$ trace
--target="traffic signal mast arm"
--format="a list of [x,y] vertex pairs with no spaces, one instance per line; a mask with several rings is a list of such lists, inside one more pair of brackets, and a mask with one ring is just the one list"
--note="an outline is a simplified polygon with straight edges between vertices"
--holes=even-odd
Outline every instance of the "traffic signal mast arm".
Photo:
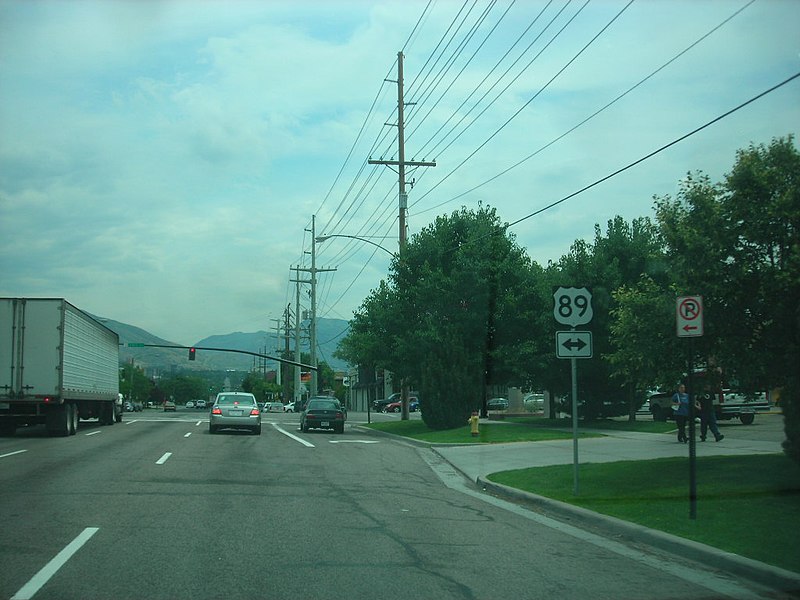
[[264,354],[242,350],[209,347],[191,346],[152,344],[140,343],[128,343],[128,347],[151,347],[175,349],[190,349],[211,351],[226,352],[245,354],[289,364],[317,371],[318,367],[306,364]]

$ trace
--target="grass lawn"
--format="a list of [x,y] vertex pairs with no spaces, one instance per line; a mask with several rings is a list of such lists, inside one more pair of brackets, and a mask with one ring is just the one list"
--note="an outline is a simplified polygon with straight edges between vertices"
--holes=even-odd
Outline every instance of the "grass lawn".
[[705,457],[697,459],[697,519],[689,519],[689,477],[688,462],[685,458],[584,464],[580,466],[580,496],[573,497],[573,466],[565,465],[508,471],[489,475],[492,481],[565,502],[673,534],[796,572],[800,572],[800,466],[782,454],[730,457]]
[[[485,443],[500,443],[562,439],[571,439],[572,435],[571,431],[564,431],[545,427],[542,420],[536,423],[481,423],[479,428],[480,434],[476,437],[471,436],[469,425],[456,429],[439,431],[431,429],[421,421],[409,420],[378,423],[374,423],[364,426],[373,429],[432,443],[474,444]],[[581,433],[581,437],[597,437],[598,434],[589,434]]]

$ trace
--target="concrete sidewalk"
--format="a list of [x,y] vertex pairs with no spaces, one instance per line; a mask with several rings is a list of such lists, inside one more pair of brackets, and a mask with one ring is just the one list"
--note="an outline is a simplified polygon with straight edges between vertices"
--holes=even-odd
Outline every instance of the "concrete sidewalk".
[[[473,481],[495,472],[532,467],[573,463],[573,441],[569,439],[533,442],[524,442],[459,446],[455,445],[434,445],[435,451]],[[604,437],[578,439],[578,464],[594,462],[610,462],[628,460],[647,460],[656,458],[689,456],[688,444],[677,443],[675,434],[661,434],[599,430],[590,430]],[[727,434],[721,442],[708,441],[696,443],[696,456],[768,454],[783,452],[779,441],[762,441],[746,439],[735,439]]]

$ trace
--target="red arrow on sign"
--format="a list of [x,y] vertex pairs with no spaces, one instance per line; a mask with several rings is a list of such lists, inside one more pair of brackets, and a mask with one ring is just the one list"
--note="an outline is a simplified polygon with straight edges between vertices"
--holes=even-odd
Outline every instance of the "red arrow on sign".
[[699,328],[696,326],[685,325],[683,328],[683,330],[688,332],[689,331],[696,330]]

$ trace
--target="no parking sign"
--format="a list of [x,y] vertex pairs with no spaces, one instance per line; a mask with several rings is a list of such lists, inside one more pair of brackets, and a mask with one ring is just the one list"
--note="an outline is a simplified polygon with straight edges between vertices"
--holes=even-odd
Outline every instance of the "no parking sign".
[[698,337],[703,335],[703,309],[702,296],[685,296],[677,298],[676,305],[676,328],[678,337]]

